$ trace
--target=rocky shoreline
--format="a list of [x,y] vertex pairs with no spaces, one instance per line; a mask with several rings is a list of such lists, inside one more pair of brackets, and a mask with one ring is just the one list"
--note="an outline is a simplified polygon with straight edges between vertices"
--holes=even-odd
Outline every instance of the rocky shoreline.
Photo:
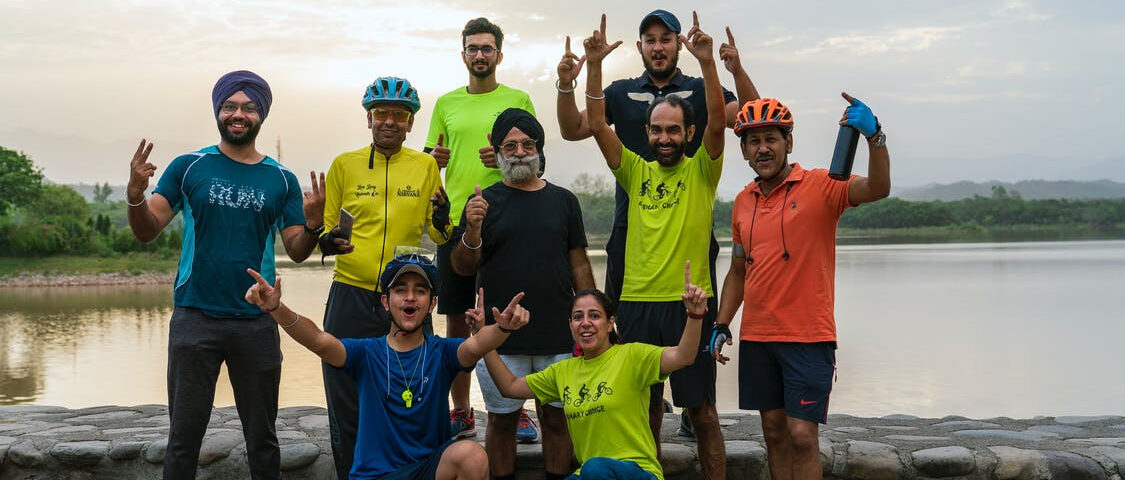
[[23,273],[16,275],[0,277],[0,288],[32,287],[71,286],[122,285],[137,285],[170,284],[174,281],[175,271],[167,272],[143,272],[139,273],[123,272],[98,273],[92,274]]
[[[1083,479],[1121,480],[1125,475],[1125,417],[1115,415],[972,419],[954,416],[935,419],[896,414],[872,419],[834,414],[821,430],[821,456],[824,478],[862,480],[928,479],[994,479],[998,480]],[[12,479],[159,478],[167,442],[168,414],[163,405],[109,406],[79,409],[45,406],[0,406],[0,480]],[[285,479],[333,479],[326,411],[318,407],[292,407],[279,410],[277,428]],[[201,478],[236,479],[249,478],[240,426],[234,407],[214,409],[199,458]],[[722,414],[721,422],[726,440],[728,479],[767,480],[766,454],[758,416],[751,414]],[[666,480],[695,480],[702,479],[692,439],[674,436],[680,417],[670,414],[665,417],[663,446]],[[520,445],[517,463],[519,480],[542,480],[542,459],[539,445]],[[483,442],[485,415],[478,415],[478,441]]]

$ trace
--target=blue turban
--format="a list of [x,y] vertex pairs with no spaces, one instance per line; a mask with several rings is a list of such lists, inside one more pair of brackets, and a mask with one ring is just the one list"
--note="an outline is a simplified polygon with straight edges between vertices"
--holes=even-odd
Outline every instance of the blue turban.
[[263,122],[268,115],[272,99],[272,93],[268,84],[264,79],[252,72],[244,70],[229,72],[216,82],[212,92],[212,99],[216,117],[218,117],[221,105],[233,95],[240,91],[244,92],[257,107],[260,113],[260,118]]

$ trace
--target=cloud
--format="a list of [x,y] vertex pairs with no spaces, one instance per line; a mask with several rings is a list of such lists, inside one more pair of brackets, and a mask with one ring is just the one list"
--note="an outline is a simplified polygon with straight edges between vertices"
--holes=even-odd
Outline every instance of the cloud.
[[1017,22],[1039,22],[1051,19],[1051,15],[1040,13],[1028,5],[1026,1],[1022,0],[1009,0],[996,12],[996,16],[1002,19]]
[[821,41],[814,46],[799,50],[797,54],[806,55],[827,51],[846,51],[861,55],[866,55],[893,52],[915,52],[930,49],[942,41],[956,36],[964,28],[956,26],[927,26],[919,27],[890,29],[878,34],[868,35],[861,35],[857,34],[834,36]]
[[997,99],[1020,100],[1042,100],[1048,96],[1040,92],[1031,92],[1015,90],[1002,90],[1004,91],[959,93],[939,92],[915,93],[889,93],[881,96],[906,104],[955,104],[975,102],[993,102]]

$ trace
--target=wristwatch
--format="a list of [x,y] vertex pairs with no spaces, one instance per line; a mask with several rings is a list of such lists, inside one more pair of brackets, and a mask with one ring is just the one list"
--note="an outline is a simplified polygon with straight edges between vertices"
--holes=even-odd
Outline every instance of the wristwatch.
[[303,226],[306,233],[312,236],[319,238],[325,229],[323,225],[315,229],[310,228],[306,223]]
[[887,138],[884,132],[880,128],[874,135],[868,138],[869,143],[873,147],[881,148],[885,146]]

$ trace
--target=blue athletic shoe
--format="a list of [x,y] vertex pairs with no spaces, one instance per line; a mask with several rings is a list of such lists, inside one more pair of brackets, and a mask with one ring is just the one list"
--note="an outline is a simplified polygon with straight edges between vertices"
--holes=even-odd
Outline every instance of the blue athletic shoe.
[[537,442],[539,437],[539,428],[535,422],[530,418],[526,409],[521,409],[519,417],[516,436],[518,443],[528,444]]
[[471,407],[468,412],[459,409],[455,409],[450,412],[450,420],[453,434],[453,438],[458,439],[475,437],[476,433],[475,417],[473,409]]

